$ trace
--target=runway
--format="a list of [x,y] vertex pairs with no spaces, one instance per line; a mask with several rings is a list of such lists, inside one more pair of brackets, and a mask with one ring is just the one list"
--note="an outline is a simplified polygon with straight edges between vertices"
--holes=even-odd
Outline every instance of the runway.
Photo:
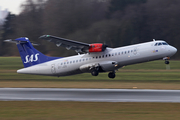
[[0,101],[71,101],[92,102],[173,102],[180,103],[180,90],[154,90],[134,89],[74,89],[48,88],[0,88]]

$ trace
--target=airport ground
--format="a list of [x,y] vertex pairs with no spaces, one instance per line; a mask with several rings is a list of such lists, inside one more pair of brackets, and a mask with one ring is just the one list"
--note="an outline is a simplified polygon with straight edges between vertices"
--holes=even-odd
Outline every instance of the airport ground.
[[[112,80],[107,77],[107,73],[101,73],[98,77],[94,77],[89,74],[83,74],[74,76],[62,77],[59,78],[55,77],[40,76],[30,75],[25,75],[17,74],[15,70],[22,68],[23,66],[19,57],[0,57],[0,87],[25,87],[60,88],[102,88],[137,89],[135,88],[142,89],[180,89],[180,61],[170,61],[170,65],[166,66],[162,60],[140,64],[133,65],[124,67],[117,72],[116,78]],[[45,120],[68,119],[81,120],[79,119],[87,120],[96,119],[111,120],[123,119],[127,120],[130,119],[138,120],[142,119],[143,120],[158,119],[167,120],[171,119],[175,120],[180,118],[180,103],[118,103],[84,102],[73,102],[35,101],[0,101],[0,119],[6,120],[11,119],[11,120],[32,119]]]
[[107,103],[85,102],[67,102],[45,101],[11,101],[13,102],[7,101],[1,101],[0,104],[0,119],[3,120],[57,120],[179,120],[180,116],[180,104],[174,103]]

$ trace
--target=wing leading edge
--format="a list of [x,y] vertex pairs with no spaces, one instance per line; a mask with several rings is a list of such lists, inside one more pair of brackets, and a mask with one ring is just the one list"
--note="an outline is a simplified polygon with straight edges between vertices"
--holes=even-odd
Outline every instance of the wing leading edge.
[[68,50],[74,50],[78,53],[83,53],[87,51],[88,49],[89,51],[89,46],[90,46],[89,44],[76,41],[67,39],[54,36],[50,35],[44,35],[39,38],[42,39],[49,41],[50,42],[51,42],[55,43],[57,47],[61,47],[60,46],[64,47]]
[[95,52],[101,52],[105,50],[107,46],[108,45],[101,44],[103,43],[89,44],[85,43],[72,40],[67,39],[54,36],[50,35],[44,35],[39,38],[42,39],[49,41],[50,42],[51,42],[55,43],[57,47],[61,47],[60,46],[64,47],[68,50],[74,50],[78,53],[82,53]]

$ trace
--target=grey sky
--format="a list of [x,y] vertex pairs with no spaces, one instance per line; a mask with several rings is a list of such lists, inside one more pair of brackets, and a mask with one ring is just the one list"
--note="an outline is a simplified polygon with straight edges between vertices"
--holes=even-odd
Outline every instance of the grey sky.
[[26,0],[0,0],[0,6],[1,10],[8,9],[8,11],[9,11],[14,14],[18,14],[19,13],[21,9],[20,8],[21,3],[22,3]]

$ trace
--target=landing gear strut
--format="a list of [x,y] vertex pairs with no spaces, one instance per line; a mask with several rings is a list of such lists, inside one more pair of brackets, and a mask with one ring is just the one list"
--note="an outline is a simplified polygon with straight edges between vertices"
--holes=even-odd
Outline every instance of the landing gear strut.
[[165,64],[169,64],[169,61],[167,61],[171,58],[169,57],[164,57],[163,60],[165,60]]
[[111,71],[108,75],[109,78],[115,78],[115,75],[116,77],[114,70],[112,73]]

